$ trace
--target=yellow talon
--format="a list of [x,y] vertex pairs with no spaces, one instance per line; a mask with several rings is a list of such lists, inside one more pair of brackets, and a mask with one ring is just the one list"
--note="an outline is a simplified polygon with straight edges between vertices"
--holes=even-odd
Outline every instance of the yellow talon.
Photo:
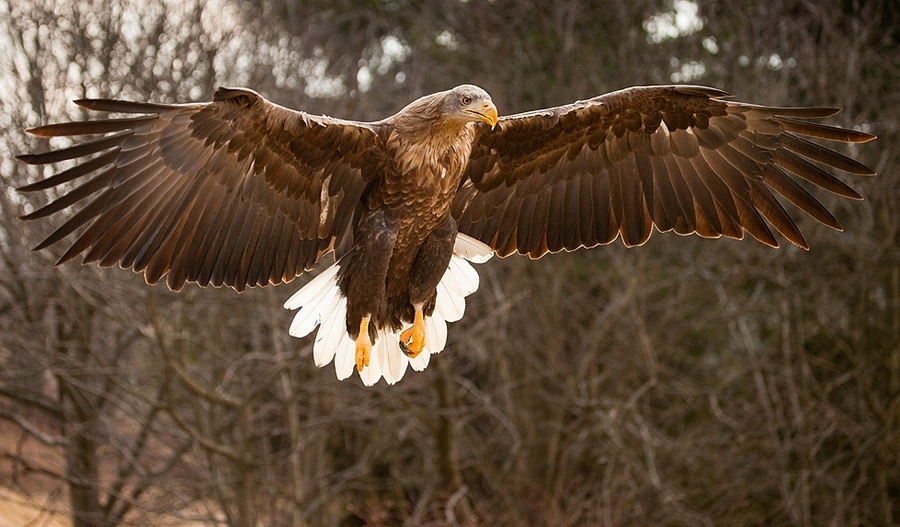
[[410,358],[414,358],[420,354],[424,349],[425,345],[425,328],[423,311],[421,306],[416,306],[413,325],[409,328],[401,333],[400,338],[400,345],[403,352]]
[[358,336],[355,342],[356,346],[356,364],[358,371],[361,371],[370,364],[370,360],[372,347],[372,343],[369,337],[368,333],[369,317],[363,317],[361,321]]

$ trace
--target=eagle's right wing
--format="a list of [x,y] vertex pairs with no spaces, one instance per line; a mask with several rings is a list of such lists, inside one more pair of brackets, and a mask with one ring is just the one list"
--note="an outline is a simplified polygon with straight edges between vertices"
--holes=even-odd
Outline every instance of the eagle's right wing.
[[79,186],[62,192],[56,200],[23,217],[27,220],[49,216],[79,202],[84,203],[35,249],[47,247],[86,225],[57,263],[62,263],[86,251],[84,262],[97,262],[102,266],[118,265],[143,273],[148,283],[154,283],[164,276],[170,289],[179,290],[186,282],[230,286],[239,291],[249,286],[286,282],[308,269],[346,233],[365,188],[383,164],[381,140],[369,124],[310,115],[275,105],[249,89],[219,88],[212,103],[169,105],[106,100],[82,100],[75,103],[92,110],[130,114],[127,118],[53,124],[29,130],[33,134],[44,137],[92,135],[94,139],[56,150],[17,156],[27,164],[46,164],[81,159],[77,164],[46,179],[21,187],[19,191],[38,191],[77,181]]

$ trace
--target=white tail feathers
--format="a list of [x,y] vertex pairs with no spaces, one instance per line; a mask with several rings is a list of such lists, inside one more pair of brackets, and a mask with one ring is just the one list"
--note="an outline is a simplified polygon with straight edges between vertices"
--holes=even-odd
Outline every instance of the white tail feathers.
[[[370,356],[370,364],[360,372],[360,379],[369,387],[382,378],[390,385],[400,380],[410,366],[417,371],[422,371],[428,366],[431,354],[442,352],[447,340],[447,322],[457,321],[463,316],[466,296],[476,291],[479,285],[478,274],[469,262],[483,263],[493,255],[493,249],[479,241],[459,233],[454,246],[454,252],[447,270],[437,288],[436,306],[433,314],[425,318],[426,333],[425,348],[414,360],[402,353],[399,343],[399,333],[380,328]],[[300,338],[307,336],[318,326],[318,330],[313,347],[314,360],[317,367],[323,367],[334,360],[337,379],[342,380],[351,376],[355,365],[355,343],[346,330],[347,300],[341,294],[336,281],[339,265],[338,261],[325,270],[288,299],[283,306],[288,309],[299,309],[292,322],[289,331],[290,335]]]
[[478,240],[467,235],[461,233],[458,234],[454,244],[454,254],[458,255],[468,261],[478,264],[484,263],[492,257],[494,253],[493,249],[489,246]]

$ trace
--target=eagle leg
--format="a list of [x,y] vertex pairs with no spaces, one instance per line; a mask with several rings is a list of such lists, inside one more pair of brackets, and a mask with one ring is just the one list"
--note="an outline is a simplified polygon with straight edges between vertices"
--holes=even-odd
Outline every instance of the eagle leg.
[[401,333],[400,338],[400,346],[403,352],[410,358],[415,358],[423,351],[425,344],[425,329],[423,309],[423,304],[418,304],[414,306],[415,310],[414,321],[412,326]]
[[365,367],[369,366],[372,348],[372,343],[368,334],[369,316],[364,316],[361,320],[358,335],[355,344],[355,356],[357,369],[361,372]]
[[418,251],[409,279],[409,300],[415,310],[413,325],[400,334],[400,348],[410,358],[416,358],[425,348],[425,331],[424,310],[428,304],[433,309],[436,293],[436,288],[447,271],[453,253],[453,249],[458,232],[456,221],[448,211],[439,224],[428,236]]

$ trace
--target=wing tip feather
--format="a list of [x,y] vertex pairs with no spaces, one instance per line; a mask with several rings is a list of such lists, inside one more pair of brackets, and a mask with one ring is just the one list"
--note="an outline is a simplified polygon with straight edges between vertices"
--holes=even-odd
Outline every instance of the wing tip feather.
[[[25,129],[25,132],[29,134],[34,136],[47,138],[51,137],[55,137],[57,134],[52,133],[52,125],[44,125]],[[18,160],[22,157],[28,157],[32,156],[27,154],[20,156],[16,156]],[[27,163],[29,162],[25,161]]]

